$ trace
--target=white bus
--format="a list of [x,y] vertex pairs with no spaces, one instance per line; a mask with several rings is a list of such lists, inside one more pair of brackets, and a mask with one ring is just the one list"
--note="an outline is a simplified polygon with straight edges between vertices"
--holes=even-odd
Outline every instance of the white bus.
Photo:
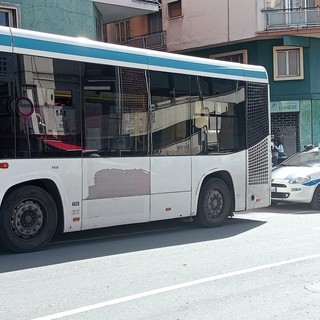
[[0,240],[5,249],[15,252],[25,252],[37,250],[48,243],[56,231],[69,232],[119,225],[188,217],[207,227],[219,226],[236,212],[270,205],[270,142],[268,77],[264,67],[226,62],[115,45],[87,40],[4,27],[0,27]]

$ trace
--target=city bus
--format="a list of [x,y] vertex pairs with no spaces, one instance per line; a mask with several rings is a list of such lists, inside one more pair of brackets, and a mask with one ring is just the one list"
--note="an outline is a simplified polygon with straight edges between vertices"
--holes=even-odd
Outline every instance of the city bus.
[[0,27],[0,240],[4,249],[14,252],[28,252],[37,250],[46,245],[56,232],[71,232],[112,226],[181,218],[193,221],[205,227],[219,227],[236,212],[268,206],[270,202],[270,131],[268,75],[263,67],[117,45],[88,40],[5,27]]

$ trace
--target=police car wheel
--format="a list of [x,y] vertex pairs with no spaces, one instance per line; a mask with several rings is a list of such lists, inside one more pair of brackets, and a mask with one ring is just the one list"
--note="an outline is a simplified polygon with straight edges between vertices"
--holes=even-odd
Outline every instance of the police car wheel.
[[315,210],[320,210],[320,186],[319,184],[315,191],[313,197],[311,204],[311,207]]

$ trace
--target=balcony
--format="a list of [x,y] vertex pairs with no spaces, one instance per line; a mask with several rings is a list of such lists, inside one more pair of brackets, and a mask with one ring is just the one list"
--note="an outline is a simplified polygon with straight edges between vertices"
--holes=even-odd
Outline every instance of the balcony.
[[156,0],[91,0],[95,5],[102,15],[102,20],[103,24],[108,23],[116,22],[118,21],[130,19],[131,17],[153,13],[159,11],[161,4]]
[[288,28],[293,29],[291,28],[298,29],[305,28],[320,27],[320,7],[318,6],[313,8],[305,8],[299,7],[301,8],[285,9],[271,9],[263,10],[266,16],[266,30],[274,30]]
[[120,44],[134,47],[151,49],[161,51],[166,51],[166,41],[165,32],[164,31],[150,34],[144,36],[136,37],[130,39],[125,42],[123,42]]

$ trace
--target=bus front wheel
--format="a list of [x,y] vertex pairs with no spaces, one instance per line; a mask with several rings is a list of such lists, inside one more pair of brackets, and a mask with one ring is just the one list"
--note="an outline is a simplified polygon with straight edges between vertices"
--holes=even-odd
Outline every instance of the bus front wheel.
[[231,192],[229,188],[223,180],[216,178],[212,178],[206,182],[201,191],[198,207],[198,211],[196,217],[196,222],[203,226],[208,227],[217,227],[225,223],[228,217],[228,216],[232,214],[232,199]]
[[49,242],[56,230],[58,217],[57,208],[55,202],[48,192],[41,188],[36,186],[24,186],[15,190],[6,197],[0,211],[0,239],[3,247],[13,252],[29,252],[38,250]]

